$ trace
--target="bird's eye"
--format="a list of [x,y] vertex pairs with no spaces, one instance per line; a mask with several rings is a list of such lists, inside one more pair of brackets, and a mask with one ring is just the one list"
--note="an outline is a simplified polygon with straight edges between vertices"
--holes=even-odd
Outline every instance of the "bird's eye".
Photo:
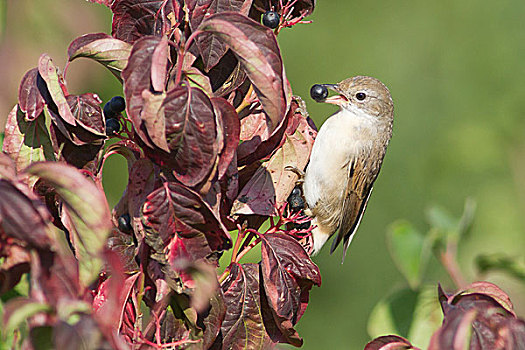
[[366,94],[362,92],[357,92],[355,96],[357,100],[363,101],[366,97]]

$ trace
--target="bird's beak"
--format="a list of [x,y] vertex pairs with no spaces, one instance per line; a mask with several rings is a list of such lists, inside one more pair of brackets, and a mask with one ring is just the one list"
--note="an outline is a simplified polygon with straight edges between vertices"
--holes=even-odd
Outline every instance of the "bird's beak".
[[339,84],[324,84],[322,85],[338,93],[339,94],[328,98],[323,101],[324,102],[340,106],[342,106],[348,103],[349,101],[347,97],[342,93],[338,85]]

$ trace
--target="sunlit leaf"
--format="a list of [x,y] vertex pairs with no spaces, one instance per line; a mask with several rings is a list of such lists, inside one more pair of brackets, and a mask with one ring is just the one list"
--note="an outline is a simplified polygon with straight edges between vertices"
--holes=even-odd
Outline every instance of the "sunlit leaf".
[[212,34],[228,45],[238,58],[252,83],[265,111],[271,120],[271,130],[277,127],[285,115],[288,105],[287,98],[285,94],[285,79],[280,51],[274,34],[272,30],[238,13],[219,13],[206,18],[201,24],[198,30],[204,32]]
[[71,43],[68,49],[68,60],[72,61],[77,58],[84,57],[92,59],[100,63],[109,69],[116,77],[120,79],[120,74],[127,64],[131,49],[131,45],[123,41],[114,38],[104,33],[95,33],[93,34],[87,34],[77,38]]
[[[26,121],[22,112],[16,105],[10,113],[5,126],[6,134],[3,144],[2,151],[6,153],[15,162],[17,170],[20,171],[29,165],[34,162],[49,160],[55,160],[53,148],[49,132],[46,126],[45,117],[42,113],[37,119],[30,122]],[[29,182],[34,183],[34,179]]]

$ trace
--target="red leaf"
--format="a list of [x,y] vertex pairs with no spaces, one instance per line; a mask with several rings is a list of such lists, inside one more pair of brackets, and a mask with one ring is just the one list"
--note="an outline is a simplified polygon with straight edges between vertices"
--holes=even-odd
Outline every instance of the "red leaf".
[[475,350],[482,349],[513,349],[516,344],[522,344],[525,339],[525,321],[516,318],[507,295],[496,286],[487,282],[476,282],[452,296],[447,296],[439,285],[438,292],[444,315],[443,323],[440,329],[433,334],[429,347],[431,350],[468,347]]
[[[238,12],[246,16],[248,15],[252,1],[250,0],[193,0],[188,2],[188,6],[190,14],[190,24],[192,29],[195,30],[202,23],[203,19],[217,13],[230,12]],[[208,71],[217,64],[227,51],[228,47],[216,37],[212,36],[201,36],[196,40],[205,66],[205,71]]]
[[148,195],[154,190],[155,182],[155,171],[152,162],[148,159],[144,158],[136,161],[131,168],[129,172],[129,177],[127,190],[128,200],[128,212],[132,220],[132,224],[135,229],[135,232],[142,232],[142,225],[140,221],[141,209],[145,202]]
[[136,273],[126,277],[115,272],[111,277],[104,281],[99,287],[93,301],[93,309],[95,316],[102,325],[110,329],[118,330],[122,324],[122,320],[126,303],[138,278],[141,273]]
[[174,153],[169,161],[172,166],[175,176],[179,181],[188,186],[195,186],[204,180],[214,165],[218,154],[216,117],[212,103],[205,93],[201,89],[186,87],[178,87],[169,92],[163,104],[166,118],[166,134],[170,150]]
[[151,82],[153,89],[158,92],[164,92],[167,78],[168,58],[169,49],[168,46],[168,38],[165,36],[163,36],[153,52],[152,59],[151,78]]
[[194,192],[177,183],[171,182],[156,190],[148,196],[143,208],[144,223],[146,230],[152,230],[158,234],[164,247],[169,245],[170,259],[186,257],[193,261],[205,258],[213,252],[227,249],[231,247],[231,239],[225,227],[215,216],[207,204]]
[[146,145],[153,147],[147,135],[141,118],[141,114],[144,104],[143,91],[149,91],[151,84],[151,71],[153,55],[155,49],[160,42],[159,38],[149,36],[140,39],[134,44],[126,67],[122,72],[122,76],[124,83],[124,92],[126,99],[126,111],[133,124],[135,131]]
[[44,106],[44,101],[41,95],[37,86],[38,68],[33,68],[25,74],[20,84],[19,89],[18,96],[20,109],[26,114],[27,121],[32,121],[38,117],[42,113]]
[[218,178],[221,179],[226,172],[235,155],[237,148],[239,144],[240,126],[239,118],[235,110],[232,105],[222,98],[212,98],[212,104],[214,105],[217,116],[222,125],[222,130],[224,137],[225,143],[219,157],[218,174]]
[[0,230],[4,232],[7,236],[12,237],[24,242],[33,247],[46,248],[51,244],[51,240],[47,232],[47,228],[50,218],[45,208],[44,204],[37,200],[29,197],[18,189],[16,186],[6,180],[0,179]]
[[172,1],[160,0],[115,0],[111,6],[113,14],[112,35],[116,38],[129,43],[133,43],[144,36],[150,35],[161,36],[167,32],[171,26],[170,22],[167,17],[173,10]]
[[449,298],[449,303],[454,304],[461,303],[461,299],[468,295],[473,295],[478,294],[490,297],[509,312],[515,316],[512,303],[509,296],[502,290],[494,284],[489,282],[482,281],[480,282],[475,282],[466,287]]
[[199,318],[201,318],[204,326],[203,339],[203,349],[209,349],[214,342],[218,335],[221,329],[222,324],[226,314],[226,307],[224,301],[224,297],[221,289],[216,295],[210,299],[210,307],[206,312],[199,314]]
[[303,135],[312,143],[316,136],[317,130],[311,126],[312,122],[307,113],[305,103],[299,97],[294,97],[291,102],[290,109],[280,125],[270,134],[267,121],[263,113],[254,113],[242,119],[241,124],[241,140],[245,141],[238,146],[239,165],[246,165],[265,158],[271,154],[276,149],[282,145],[285,139],[283,135],[290,135],[294,133],[298,126],[301,120],[306,119],[306,125],[309,135]]
[[206,18],[197,30],[212,34],[229,46],[238,58],[252,83],[264,109],[271,121],[270,130],[275,129],[285,115],[288,105],[287,97],[285,91],[285,80],[280,52],[275,36],[272,30],[238,13],[219,13]]
[[305,310],[308,302],[308,292],[314,284],[320,287],[321,281],[319,269],[312,261],[302,246],[292,237],[286,234],[276,233],[261,236],[262,242],[261,250],[262,260],[262,273],[265,290],[276,324],[289,343],[296,346],[302,346],[302,340],[293,327],[298,322]]
[[236,350],[247,349],[264,349],[268,348],[270,344],[263,321],[263,311],[261,303],[261,298],[259,282],[259,264],[241,264],[235,263],[231,268],[230,274],[223,284],[222,288],[227,311],[221,329],[222,343],[220,348]]
[[388,335],[386,336],[382,336],[375,339],[370,342],[365,346],[364,350],[399,350],[418,349],[412,345],[409,341],[402,337],[395,335]]
[[94,137],[98,136],[101,138],[105,138],[105,132],[104,119],[100,105],[102,102],[96,94],[87,93],[80,95],[70,95],[66,97],[67,102],[72,113],[78,125],[88,132],[92,133]]
[[[53,102],[56,106],[58,113],[65,123],[72,125],[76,125],[75,119],[69,107],[62,87],[61,78],[58,74],[57,68],[53,63],[50,57],[46,54],[42,54],[39,59],[38,68],[40,75],[46,83],[47,89]],[[49,104],[52,101],[45,101]]]
[[[302,170],[305,168],[310,156],[314,141],[315,130],[310,127],[308,119],[297,113],[292,116],[289,124],[291,127],[286,128],[282,146],[274,151],[269,161],[265,163],[259,168],[242,189],[232,209],[232,214],[257,215],[269,216],[274,214],[275,207],[282,208],[295,185],[298,176],[293,172],[285,168],[288,166],[292,166]],[[291,129],[294,125],[296,129]]]

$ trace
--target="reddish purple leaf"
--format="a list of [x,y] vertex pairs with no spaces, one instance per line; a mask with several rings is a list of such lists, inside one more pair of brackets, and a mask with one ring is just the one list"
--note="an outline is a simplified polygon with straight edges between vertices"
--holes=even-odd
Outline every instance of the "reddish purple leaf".
[[170,150],[174,153],[169,160],[174,172],[175,177],[184,184],[191,187],[197,185],[205,179],[215,164],[218,152],[216,116],[211,101],[202,90],[183,86],[172,90],[167,95],[163,105],[166,118],[166,134]]
[[141,209],[145,202],[147,197],[154,189],[156,176],[155,175],[155,170],[152,162],[148,159],[139,159],[134,163],[129,172],[129,177],[127,191],[128,201],[128,212],[132,220],[132,225],[136,233],[143,233],[142,224],[140,220],[141,213]]
[[199,88],[205,92],[209,97],[213,97],[213,93],[210,81],[208,76],[204,75],[200,70],[194,67],[190,67],[183,72],[183,77],[182,79],[187,81],[191,87]]
[[167,32],[170,28],[171,24],[167,16],[174,11],[172,1],[160,0],[115,0],[111,6],[113,14],[112,35],[116,38],[129,43],[133,43],[142,37],[150,35],[161,36]]
[[275,214],[275,190],[271,175],[268,171],[265,166],[260,166],[255,173],[250,179],[248,183],[241,190],[232,206],[231,215],[254,215],[271,216]]
[[120,79],[120,74],[127,64],[131,49],[131,45],[123,41],[114,38],[104,33],[95,33],[93,34],[86,34],[75,39],[70,45],[68,49],[68,60],[72,61],[77,58],[82,57],[90,58],[100,63],[109,69],[116,77]]
[[275,207],[280,208],[284,205],[297,180],[297,175],[293,172],[285,168],[289,166],[295,167],[301,170],[305,168],[310,156],[314,141],[315,130],[310,127],[308,119],[297,113],[292,116],[289,123],[289,127],[285,129],[282,146],[274,151],[269,161],[263,164],[250,179],[240,192],[237,199],[232,208],[232,214],[257,215],[269,216],[274,214]]
[[[290,135],[294,133],[298,126],[301,120],[305,119],[309,124],[312,120],[307,116],[306,107],[303,100],[295,96],[292,100],[289,111],[278,127],[270,134],[268,122],[263,113],[254,113],[242,119],[241,124],[241,138],[244,142],[239,145],[238,149],[239,165],[246,165],[265,158],[282,145],[285,139],[284,135]],[[310,135],[304,135],[308,139],[315,138],[317,131],[310,126],[309,131]]]
[[164,109],[162,109],[162,105],[165,99],[166,95],[165,93],[157,94],[159,93],[154,94],[148,90],[143,90],[142,95],[143,101],[143,105],[140,117],[151,141],[154,145],[166,152],[169,152],[166,136],[166,125]]
[[[97,173],[96,165],[100,151],[104,144],[103,140],[89,132],[85,131],[82,127],[66,127],[57,116],[51,120],[58,122],[62,127],[61,131],[55,124],[51,124],[50,128],[51,138],[55,152],[60,155],[60,160],[64,160],[69,164],[74,166],[80,169],[84,168],[95,174]],[[45,108],[46,115],[50,116],[55,114]],[[67,134],[62,134],[63,129]]]
[[219,292],[215,294],[215,296],[210,299],[210,305],[207,311],[199,314],[199,318],[202,319],[202,324],[204,325],[203,340],[203,349],[210,349],[211,346],[215,341],[221,329],[222,324],[226,314],[226,308],[223,294],[221,289],[219,289]]
[[398,350],[419,349],[412,345],[409,341],[402,337],[395,335],[389,335],[385,336],[382,336],[375,339],[370,342],[365,346],[364,350]]
[[205,258],[213,252],[225,250],[231,247],[231,239],[226,229],[213,213],[211,209],[201,198],[198,194],[174,182],[165,184],[149,195],[143,209],[143,222],[147,231],[154,231],[149,235],[158,235],[161,246],[154,248],[158,251],[162,251],[162,247],[168,247],[169,259],[182,258],[188,258],[193,261]]
[[114,273],[108,279],[101,283],[93,300],[93,310],[96,318],[104,326],[115,331],[119,330],[121,326],[124,313],[124,309],[127,301],[137,280],[141,275],[141,273],[137,273],[127,276],[122,275],[118,273]]
[[72,113],[78,125],[88,132],[92,133],[94,137],[98,136],[101,138],[105,138],[105,132],[104,119],[100,105],[102,102],[96,94],[88,93],[80,95],[70,95],[66,97],[67,102]]
[[15,162],[7,155],[7,153],[0,152],[0,179],[5,179],[9,181],[15,181],[16,179],[16,173],[17,171]]
[[490,297],[509,312],[515,316],[512,303],[509,296],[502,290],[494,284],[489,282],[482,281],[480,282],[475,282],[471,284],[449,298],[449,304],[455,304],[460,303],[462,299],[469,295],[474,295],[478,294]]
[[141,118],[141,114],[144,104],[143,91],[150,91],[151,81],[151,71],[153,55],[155,48],[160,44],[160,38],[148,36],[140,39],[134,44],[126,67],[122,72],[122,76],[124,83],[124,92],[126,100],[126,111],[133,124],[135,131],[146,145],[153,147],[147,135],[145,127]]
[[0,227],[0,258],[2,259],[2,263],[0,266],[0,294],[3,294],[9,291],[18,284],[23,274],[29,272],[30,255],[26,243],[5,235],[5,234]]
[[[188,6],[190,13],[190,26],[195,31],[205,18],[217,13],[230,12],[238,12],[246,16],[248,15],[252,1],[248,0],[193,0],[188,2]],[[204,67],[207,72],[219,62],[226,52],[228,48],[226,44],[212,35],[203,35],[197,39],[197,45],[204,63]]]
[[212,34],[229,46],[241,63],[252,83],[266,113],[271,120],[270,130],[275,129],[285,115],[288,107],[287,96],[285,92],[285,80],[282,61],[279,48],[274,34],[272,30],[238,13],[219,13],[206,18],[201,24],[198,30]]
[[262,273],[265,290],[276,324],[289,343],[296,346],[302,346],[302,340],[294,328],[306,309],[309,291],[313,285],[321,286],[321,279],[319,269],[312,261],[302,246],[291,235],[280,233],[261,236],[262,240],[261,252],[262,258]]
[[38,117],[42,113],[44,106],[44,101],[38,89],[37,84],[38,69],[34,68],[27,72],[24,76],[20,84],[18,95],[20,110],[26,114],[27,121],[32,121]]
[[132,235],[126,234],[121,232],[117,229],[113,229],[107,241],[107,245],[110,250],[114,252],[118,255],[119,259],[123,265],[123,269],[125,273],[134,273],[140,270],[136,260],[136,256],[138,251],[137,247],[134,242]]
[[[229,49],[217,64],[207,73],[215,96],[228,98],[226,97],[239,88],[243,83],[252,84],[248,81],[246,81],[246,73],[239,62],[234,53]],[[243,91],[242,98],[246,94],[247,88]]]
[[242,264],[234,263],[227,279],[223,282],[222,287],[226,309],[226,314],[222,324],[220,337],[216,339],[223,339],[220,348],[236,350],[247,349],[267,349],[271,343],[268,337],[264,323],[259,281],[260,269],[258,264]]
[[152,56],[151,81],[152,86],[154,91],[161,92],[165,91],[167,77],[168,59],[169,48],[168,45],[168,38],[165,36],[163,36],[157,46],[156,46]]
[[216,266],[202,261],[191,261],[175,256],[169,256],[174,259],[169,261],[171,268],[179,273],[183,282],[185,287],[190,289],[189,292],[191,298],[190,301],[190,306],[198,312],[199,314],[209,308],[211,298],[213,298],[219,288],[219,284],[217,279]]
[[221,126],[224,137],[224,146],[219,156],[218,177],[220,180],[226,172],[235,155],[237,148],[239,144],[240,126],[239,118],[235,110],[232,105],[222,98],[212,98],[212,102],[215,108],[215,111]]
[[429,346],[431,350],[454,348],[468,348],[473,350],[490,349],[513,349],[516,344],[522,344],[525,339],[525,321],[516,318],[507,295],[496,286],[487,282],[476,282],[465,289],[451,296],[447,296],[439,285],[438,292],[444,315],[443,323],[440,329],[434,333]]
[[[61,78],[58,74],[58,69],[53,63],[50,57],[46,54],[42,54],[39,59],[38,68],[40,75],[45,82],[49,93],[53,103],[56,105],[57,111],[63,121],[68,124],[73,126],[76,125],[75,119],[68,105],[65,94],[62,87]],[[52,102],[46,100],[46,103],[50,104]]]
[[51,244],[51,240],[47,232],[47,226],[50,220],[50,217],[45,208],[44,204],[34,198],[30,198],[20,190],[13,184],[6,180],[0,179],[0,215],[0,230],[4,232],[7,236],[12,237],[24,242],[33,247],[46,248]]

